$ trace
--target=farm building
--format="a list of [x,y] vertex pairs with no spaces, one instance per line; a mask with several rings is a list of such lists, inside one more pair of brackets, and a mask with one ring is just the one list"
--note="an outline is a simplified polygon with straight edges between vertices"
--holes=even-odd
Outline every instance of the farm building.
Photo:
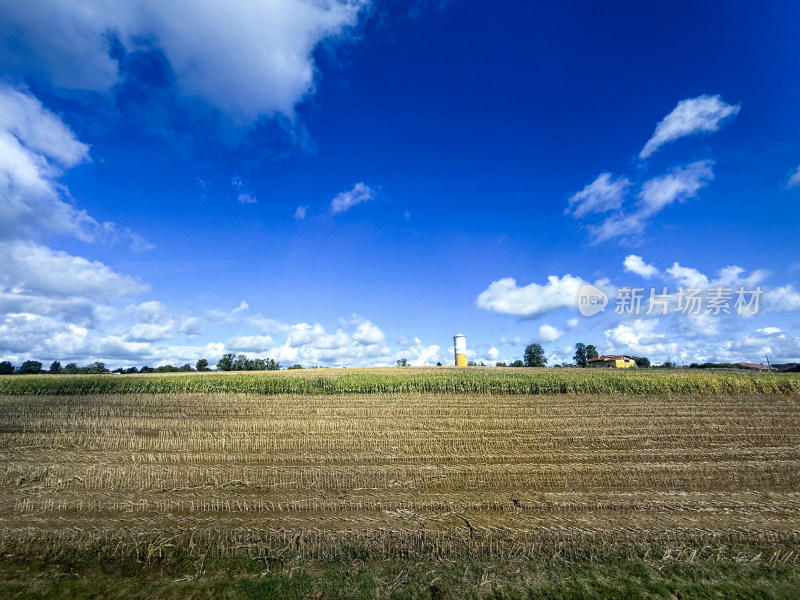
[[597,368],[627,368],[636,367],[635,358],[627,355],[602,355],[598,357],[587,360],[587,366]]
[[744,367],[761,371],[769,371],[773,370],[771,367],[762,363],[752,363],[742,362],[737,365]]

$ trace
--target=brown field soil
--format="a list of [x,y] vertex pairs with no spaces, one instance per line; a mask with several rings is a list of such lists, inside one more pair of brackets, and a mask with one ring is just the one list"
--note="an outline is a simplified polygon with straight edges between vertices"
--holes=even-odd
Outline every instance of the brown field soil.
[[313,559],[342,556],[531,558],[556,556],[590,560],[620,554],[633,558],[712,560],[761,560],[777,564],[796,561],[800,542],[800,398],[779,395],[654,397],[557,395],[515,396],[390,394],[354,395],[257,395],[219,393],[195,394],[0,397],[0,544],[5,555],[56,555],[70,547],[152,561],[179,550],[197,556],[243,554],[252,557],[298,556]]

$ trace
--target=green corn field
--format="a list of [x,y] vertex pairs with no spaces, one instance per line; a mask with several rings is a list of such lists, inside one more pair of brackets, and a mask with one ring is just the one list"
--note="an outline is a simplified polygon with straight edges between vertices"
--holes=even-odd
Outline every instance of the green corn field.
[[305,394],[381,394],[388,393],[529,395],[534,394],[734,394],[739,393],[772,394],[800,394],[800,379],[796,374],[690,371],[624,371],[576,369],[545,370],[539,369],[466,368],[412,369],[314,370],[287,372],[138,375],[54,375],[0,376],[0,394],[49,395],[202,393]]

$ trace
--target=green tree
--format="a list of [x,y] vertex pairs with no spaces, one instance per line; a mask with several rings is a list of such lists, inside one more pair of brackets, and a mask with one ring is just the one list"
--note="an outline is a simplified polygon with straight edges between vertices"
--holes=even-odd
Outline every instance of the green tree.
[[236,357],[233,353],[229,353],[222,356],[222,357],[218,362],[216,367],[218,371],[230,371],[234,370],[234,361]]
[[595,346],[593,345],[587,345],[586,350],[586,355],[587,361],[594,358],[598,358],[599,356],[598,352]]
[[22,363],[22,364],[16,371],[17,374],[36,374],[41,373],[42,369],[42,363],[38,361],[33,360],[29,360]]
[[81,370],[76,363],[69,363],[61,369],[61,373],[66,374],[77,374],[81,372]]
[[82,372],[92,374],[100,374],[106,372],[105,364],[98,361],[87,366],[81,369]]
[[527,345],[524,352],[524,365],[527,367],[546,367],[547,360],[544,355],[544,349],[540,344],[536,343]]
[[408,364],[408,360],[405,358],[401,358],[396,361],[397,366],[400,367],[405,367],[409,366]]
[[648,368],[651,366],[649,358],[645,357],[636,357],[635,360],[637,367],[644,368]]
[[496,367],[505,367],[507,366],[505,362],[496,362]]
[[576,351],[573,357],[575,364],[580,367],[586,367],[588,359],[587,354],[587,348],[585,344],[581,343],[576,343],[575,347]]
[[240,354],[234,359],[233,366],[233,371],[243,371],[248,370],[248,360],[246,354]]
[[57,374],[61,372],[61,365],[60,361],[56,360],[50,365],[48,373],[52,374]]
[[511,367],[524,367],[525,365],[523,361],[518,359],[512,362],[507,366]]
[[301,364],[297,363],[296,363],[286,369],[291,370],[303,369],[304,368]]
[[196,366],[196,370],[199,372],[207,371],[209,370],[208,366],[208,362],[206,358],[202,358],[197,361]]
[[13,374],[15,370],[14,365],[9,361],[2,361],[0,364],[0,375],[4,375]]

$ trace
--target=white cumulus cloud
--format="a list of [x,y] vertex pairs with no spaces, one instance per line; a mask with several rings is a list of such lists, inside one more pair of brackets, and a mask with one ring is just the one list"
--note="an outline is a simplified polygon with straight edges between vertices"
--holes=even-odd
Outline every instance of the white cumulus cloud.
[[512,315],[529,317],[553,311],[562,308],[577,308],[578,291],[586,282],[580,278],[567,274],[560,278],[556,276],[548,276],[548,284],[540,285],[533,283],[519,288],[514,278],[505,278],[492,282],[487,289],[480,293],[477,300],[478,307],[490,311]]
[[800,293],[792,285],[789,284],[765,291],[764,296],[764,303],[768,309],[781,312],[800,311]]
[[777,327],[766,327],[762,328],[758,328],[755,332],[765,335],[780,335],[783,333],[781,329]]
[[539,328],[537,337],[539,341],[545,343],[552,342],[558,339],[563,335],[563,331],[556,328],[550,325],[546,324],[542,324]]
[[702,95],[695,98],[680,100],[676,106],[663,120],[658,123],[654,132],[641,151],[639,157],[643,159],[647,158],[657,151],[663,145],[683,137],[701,133],[711,133],[717,131],[724,120],[737,114],[740,109],[739,105],[731,105],[724,102],[719,95]]
[[627,323],[621,323],[615,327],[604,332],[606,339],[611,345],[613,353],[627,353],[639,356],[654,355],[665,355],[670,354],[677,357],[681,346],[670,339],[663,333],[655,331],[659,320],[649,320],[637,319]]
[[314,48],[323,40],[342,36],[359,21],[359,15],[370,4],[369,0],[245,0],[234,2],[196,2],[192,0],[118,0],[111,2],[100,0],[38,0],[34,2],[0,2],[0,36],[4,49],[0,56],[0,64],[11,70],[38,69],[48,74],[55,86],[104,91],[119,81],[119,64],[110,52],[110,39],[116,38],[128,52],[151,47],[161,50],[171,65],[180,90],[186,95],[201,98],[241,122],[252,122],[262,115],[281,113],[292,117],[296,103],[315,90]]
[[633,254],[627,256],[624,260],[624,270],[639,275],[644,278],[651,278],[659,273],[658,269],[652,265],[645,263],[642,257]]
[[114,299],[143,292],[149,289],[147,285],[131,277],[117,273],[107,266],[97,261],[92,261],[60,251],[55,251],[30,241],[0,241],[0,264],[5,265],[0,273],[0,284],[18,293],[28,293],[48,297],[80,297],[97,301]]
[[58,181],[64,171],[89,159],[89,147],[78,140],[61,118],[45,108],[40,101],[28,92],[0,83],[0,214],[0,239],[36,239],[56,234],[68,235],[85,242],[114,243],[127,239],[134,251],[144,251],[154,247],[139,235],[126,228],[121,229],[111,222],[99,223],[84,210],[77,208],[66,187]]
[[357,326],[352,336],[355,341],[366,345],[373,344],[377,344],[384,341],[386,337],[379,327],[368,321],[364,321]]
[[267,335],[261,336],[247,336],[239,335],[231,338],[226,344],[226,348],[235,353],[247,352],[260,353],[269,352],[274,346],[274,342],[271,336]]

